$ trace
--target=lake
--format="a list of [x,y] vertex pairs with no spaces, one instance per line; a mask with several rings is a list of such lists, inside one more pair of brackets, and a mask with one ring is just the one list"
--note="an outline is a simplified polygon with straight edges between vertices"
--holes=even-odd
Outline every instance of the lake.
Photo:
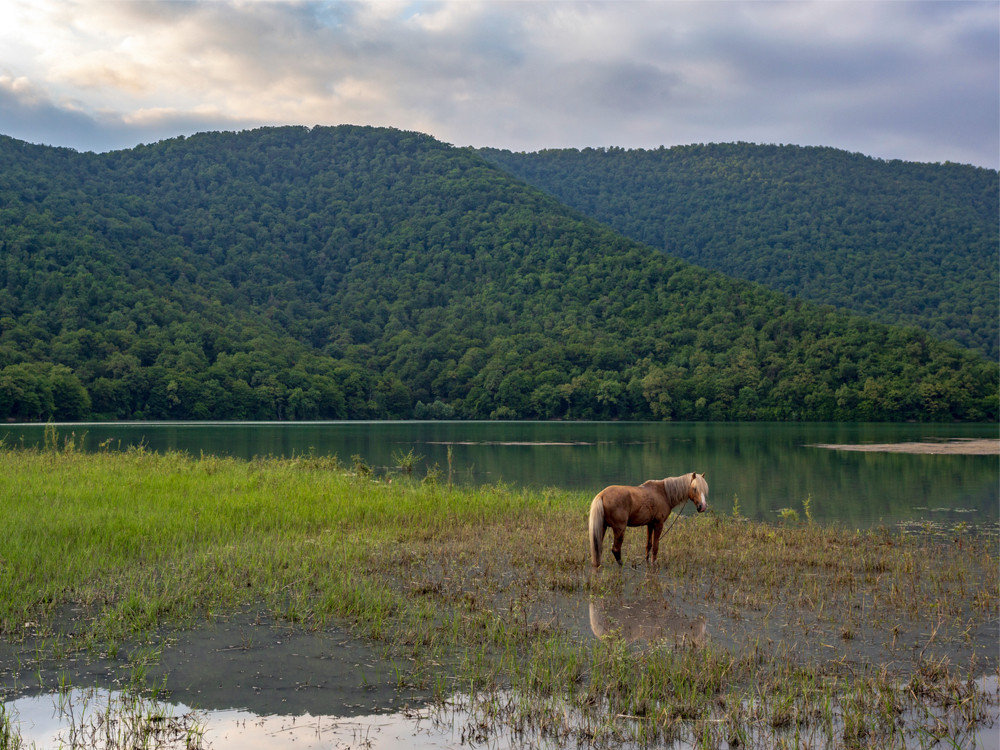
[[[557,487],[580,492],[582,510],[598,490],[611,483],[635,483],[691,471],[706,472],[711,488],[708,504],[715,513],[732,513],[736,501],[741,515],[760,520],[780,520],[782,509],[792,509],[804,520],[806,500],[813,520],[860,527],[931,522],[941,526],[997,524],[1000,507],[1000,460],[997,456],[933,455],[835,451],[814,445],[902,442],[997,437],[997,425],[937,424],[512,422],[369,422],[187,423],[105,423],[57,425],[60,436],[82,436],[85,450],[118,449],[141,445],[155,451],[178,450],[197,456],[204,453],[249,459],[258,456],[335,455],[348,467],[357,455],[379,475],[397,475],[398,458],[409,453],[419,458],[413,476],[422,477],[437,466],[442,480],[471,485],[500,482],[535,489]],[[41,445],[45,425],[9,425],[0,427],[0,438],[8,444]]]

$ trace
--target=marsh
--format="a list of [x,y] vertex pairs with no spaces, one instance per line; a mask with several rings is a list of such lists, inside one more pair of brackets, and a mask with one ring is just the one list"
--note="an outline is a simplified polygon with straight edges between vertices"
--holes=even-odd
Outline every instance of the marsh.
[[[643,563],[641,534],[625,538],[624,564],[591,573],[586,531],[589,497],[573,490],[450,485],[440,476],[386,479],[384,472],[361,476],[329,456],[245,460],[136,449],[87,453],[60,444],[51,450],[0,450],[0,507],[7,533],[0,540],[4,702],[68,686],[118,686],[202,710],[215,710],[212,679],[236,707],[256,706],[274,716],[312,714],[305,700],[336,706],[338,690],[384,715],[422,707],[448,712],[477,737],[522,737],[532,731],[567,745],[666,744],[682,741],[768,746],[775,738],[805,733],[835,744],[905,746],[934,735],[961,742],[987,725],[997,697],[980,680],[995,674],[998,597],[995,524],[852,527],[817,522],[806,503],[787,500],[798,511],[767,522],[747,518],[736,501],[727,510],[683,517],[664,541],[657,569]],[[656,613],[697,628],[692,639],[658,636],[628,613]],[[616,623],[597,638],[592,626],[601,613]]]

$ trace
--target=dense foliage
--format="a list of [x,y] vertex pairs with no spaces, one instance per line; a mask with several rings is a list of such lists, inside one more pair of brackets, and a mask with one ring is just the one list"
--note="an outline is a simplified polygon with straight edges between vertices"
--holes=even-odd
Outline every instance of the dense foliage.
[[717,144],[646,150],[603,149],[553,150],[525,154],[484,149],[483,154],[521,178],[622,233],[675,256],[735,277],[759,282],[786,294],[847,309],[889,324],[921,327],[937,337],[980,351],[995,360],[1000,356],[1000,180],[996,171],[953,164],[927,164],[878,160],[834,149],[742,144]]
[[997,370],[989,361],[912,329],[892,328],[786,298],[759,285],[727,278],[630,241],[507,175],[471,149],[456,149],[419,134],[384,128],[269,128],[250,132],[204,134],[106,154],[79,153],[0,138],[0,418],[288,419],[385,417],[928,420],[997,418]]

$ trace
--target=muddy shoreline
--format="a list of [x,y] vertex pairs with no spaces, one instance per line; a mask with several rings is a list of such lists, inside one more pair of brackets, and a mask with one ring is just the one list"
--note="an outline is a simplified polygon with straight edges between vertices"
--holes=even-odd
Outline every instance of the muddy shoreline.
[[969,439],[962,438],[937,441],[869,444],[814,444],[807,447],[846,451],[900,453],[927,455],[1000,455],[1000,439]]
[[[0,692],[7,701],[34,695],[60,707],[58,684],[103,690],[131,685],[136,664],[143,662],[146,682],[167,688],[161,695],[179,716],[193,707],[197,721],[206,729],[206,747],[229,748],[262,741],[273,747],[349,747],[356,743],[419,750],[455,746],[476,726],[500,748],[514,748],[521,743],[503,727],[482,728],[453,676],[444,677],[455,697],[436,703],[431,681],[419,688],[384,646],[337,626],[311,630],[250,610],[183,628],[164,627],[122,647],[116,658],[84,653],[32,664],[41,644],[32,639],[0,649]],[[744,652],[750,642],[767,643],[767,650],[794,652],[803,662],[820,663],[834,658],[863,670],[882,663],[919,662],[927,647],[941,663],[978,664],[986,678],[996,674],[997,665],[986,645],[993,635],[992,623],[963,634],[937,632],[926,619],[897,624],[899,643],[885,644],[875,623],[856,622],[849,638],[834,623],[804,622],[794,608],[783,606],[734,608],[711,603],[703,587],[711,583],[678,586],[636,562],[621,570],[601,597],[589,593],[543,592],[521,615],[531,629],[563,631],[575,643],[611,637],[623,641],[630,652],[640,653],[664,643],[683,652],[708,646]],[[979,748],[992,731],[984,727],[972,734]],[[988,707],[993,722],[1000,718],[995,702]],[[28,734],[46,747],[43,734]],[[23,717],[31,724],[39,710]],[[777,726],[769,739],[781,737]],[[27,711],[31,701],[20,701]]]

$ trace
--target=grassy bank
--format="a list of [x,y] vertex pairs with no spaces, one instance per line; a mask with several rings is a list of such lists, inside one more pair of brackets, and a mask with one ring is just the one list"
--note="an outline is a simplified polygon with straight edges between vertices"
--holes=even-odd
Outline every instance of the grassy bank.
[[[657,571],[634,565],[591,573],[584,533],[589,498],[559,491],[529,492],[507,488],[453,489],[433,474],[431,480],[374,478],[359,464],[345,469],[333,458],[244,461],[138,451],[84,454],[55,439],[46,451],[0,450],[0,636],[9,641],[46,635],[50,657],[70,648],[106,654],[163,626],[184,627],[253,607],[309,630],[345,622],[357,633],[377,640],[407,667],[400,681],[422,686],[446,703],[455,694],[469,695],[480,736],[501,729],[540,733],[549,738],[611,744],[626,739],[654,743],[682,737],[707,746],[797,744],[808,738],[850,746],[900,745],[914,738],[959,737],[984,717],[986,697],[970,680],[996,670],[998,579],[995,536],[960,535],[944,540],[883,530],[855,531],[813,525],[803,505],[801,518],[776,527],[731,516],[684,517],[665,538]],[[708,621],[708,642],[679,648],[667,640],[630,641],[623,634],[598,639],[560,621],[560,606],[653,601]],[[645,535],[639,530],[626,535],[625,561],[641,562]]]

